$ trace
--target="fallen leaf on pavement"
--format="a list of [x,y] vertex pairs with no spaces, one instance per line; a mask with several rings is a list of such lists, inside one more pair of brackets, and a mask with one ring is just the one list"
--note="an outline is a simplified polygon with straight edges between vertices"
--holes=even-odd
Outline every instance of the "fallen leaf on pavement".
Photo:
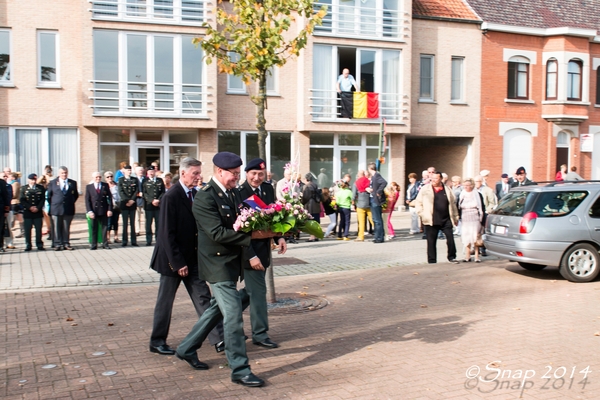
[[114,323],[112,322],[110,322],[106,325],[110,326],[114,326]]
[[68,317],[67,316],[66,321],[70,321],[68,322],[73,321],[74,321],[74,319],[70,317]]
[[363,296],[361,295],[359,295],[358,298],[363,298]]
[[428,308],[428,306],[424,304],[421,304],[420,307],[423,308]]

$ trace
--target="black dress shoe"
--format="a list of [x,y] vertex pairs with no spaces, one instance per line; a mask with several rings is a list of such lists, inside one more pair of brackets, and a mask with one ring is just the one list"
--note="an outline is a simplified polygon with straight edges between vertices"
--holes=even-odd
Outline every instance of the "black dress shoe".
[[122,247],[126,247],[127,246],[127,242],[123,242],[122,245]]
[[105,249],[111,250],[111,248],[107,245],[103,245],[102,248]]
[[219,353],[223,352],[225,350],[225,346],[224,341],[220,341],[220,342],[214,345],[215,349],[216,352]]
[[140,246],[136,243],[132,243],[131,246],[138,247]]
[[64,246],[64,250],[72,250],[70,251],[74,250],[74,248],[70,246]]
[[40,251],[45,251],[45,248],[43,247],[38,247],[37,250]]
[[31,247],[27,247],[23,250],[27,252],[32,250],[32,248]]
[[150,345],[149,348],[150,352],[151,352],[163,355],[173,355],[175,354],[175,350],[171,348],[166,344],[158,346],[154,346]]
[[91,247],[90,245],[90,250],[96,250],[97,249],[97,245],[92,245]]
[[250,373],[250,374],[238,379],[232,379],[232,382],[238,384],[249,387],[259,387],[264,385],[264,380],[263,380],[252,373]]
[[273,342],[270,338],[268,338],[264,340],[259,342],[254,342],[252,343],[258,346],[269,348],[277,348],[279,347],[277,343]]
[[196,355],[190,358],[186,358],[181,356],[177,353],[175,352],[176,357],[182,360],[187,362],[192,368],[199,370],[205,370],[210,369],[208,365],[200,361],[199,360]]

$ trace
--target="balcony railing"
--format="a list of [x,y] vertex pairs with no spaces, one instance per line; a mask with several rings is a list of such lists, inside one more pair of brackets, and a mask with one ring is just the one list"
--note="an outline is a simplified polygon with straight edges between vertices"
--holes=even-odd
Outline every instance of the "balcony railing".
[[208,16],[211,3],[206,0],[88,0],[91,4],[92,19],[112,20],[147,23],[177,24],[184,25],[200,25],[209,20]]
[[[329,90],[311,89],[312,95],[310,99],[311,116],[313,121],[326,121],[339,120],[348,121],[349,119],[340,117],[341,105],[338,94],[335,90]],[[384,118],[389,122],[393,121],[402,122],[409,109],[403,109],[402,104],[402,95],[398,93],[379,93],[379,117]],[[352,122],[361,121],[370,121],[367,119],[353,119]],[[372,121],[379,121],[378,119]]]
[[[341,5],[334,0],[332,4],[327,4],[327,14],[323,19],[322,25],[315,27],[315,34],[330,35],[368,39],[392,40],[399,41],[403,39],[403,34],[402,29],[405,19],[400,17],[400,12],[396,10],[377,7],[376,8],[360,6]],[[314,3],[314,10],[320,10],[324,3]]]
[[148,117],[193,118],[206,118],[209,111],[208,90],[209,86],[200,84],[183,84],[112,81],[92,80],[93,87],[89,89],[93,94],[88,98],[94,102],[90,107],[94,109],[94,115]]

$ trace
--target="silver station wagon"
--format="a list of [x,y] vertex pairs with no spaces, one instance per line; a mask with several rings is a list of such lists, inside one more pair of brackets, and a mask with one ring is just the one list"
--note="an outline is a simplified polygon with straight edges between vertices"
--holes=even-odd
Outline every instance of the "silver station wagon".
[[489,254],[517,262],[522,267],[529,270],[540,270],[548,266],[557,266],[562,276],[571,282],[588,282],[594,280],[600,272],[600,181],[574,181],[566,182],[541,183],[537,185],[514,188],[500,200],[498,207],[488,215],[483,239]]

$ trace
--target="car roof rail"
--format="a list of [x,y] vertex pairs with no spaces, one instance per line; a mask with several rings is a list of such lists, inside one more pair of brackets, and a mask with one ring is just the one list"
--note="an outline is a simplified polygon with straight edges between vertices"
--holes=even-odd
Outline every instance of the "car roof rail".
[[543,183],[547,185],[545,186],[552,187],[559,185],[584,184],[582,183],[600,183],[600,180],[577,180],[573,181],[541,181],[537,182],[538,184]]

